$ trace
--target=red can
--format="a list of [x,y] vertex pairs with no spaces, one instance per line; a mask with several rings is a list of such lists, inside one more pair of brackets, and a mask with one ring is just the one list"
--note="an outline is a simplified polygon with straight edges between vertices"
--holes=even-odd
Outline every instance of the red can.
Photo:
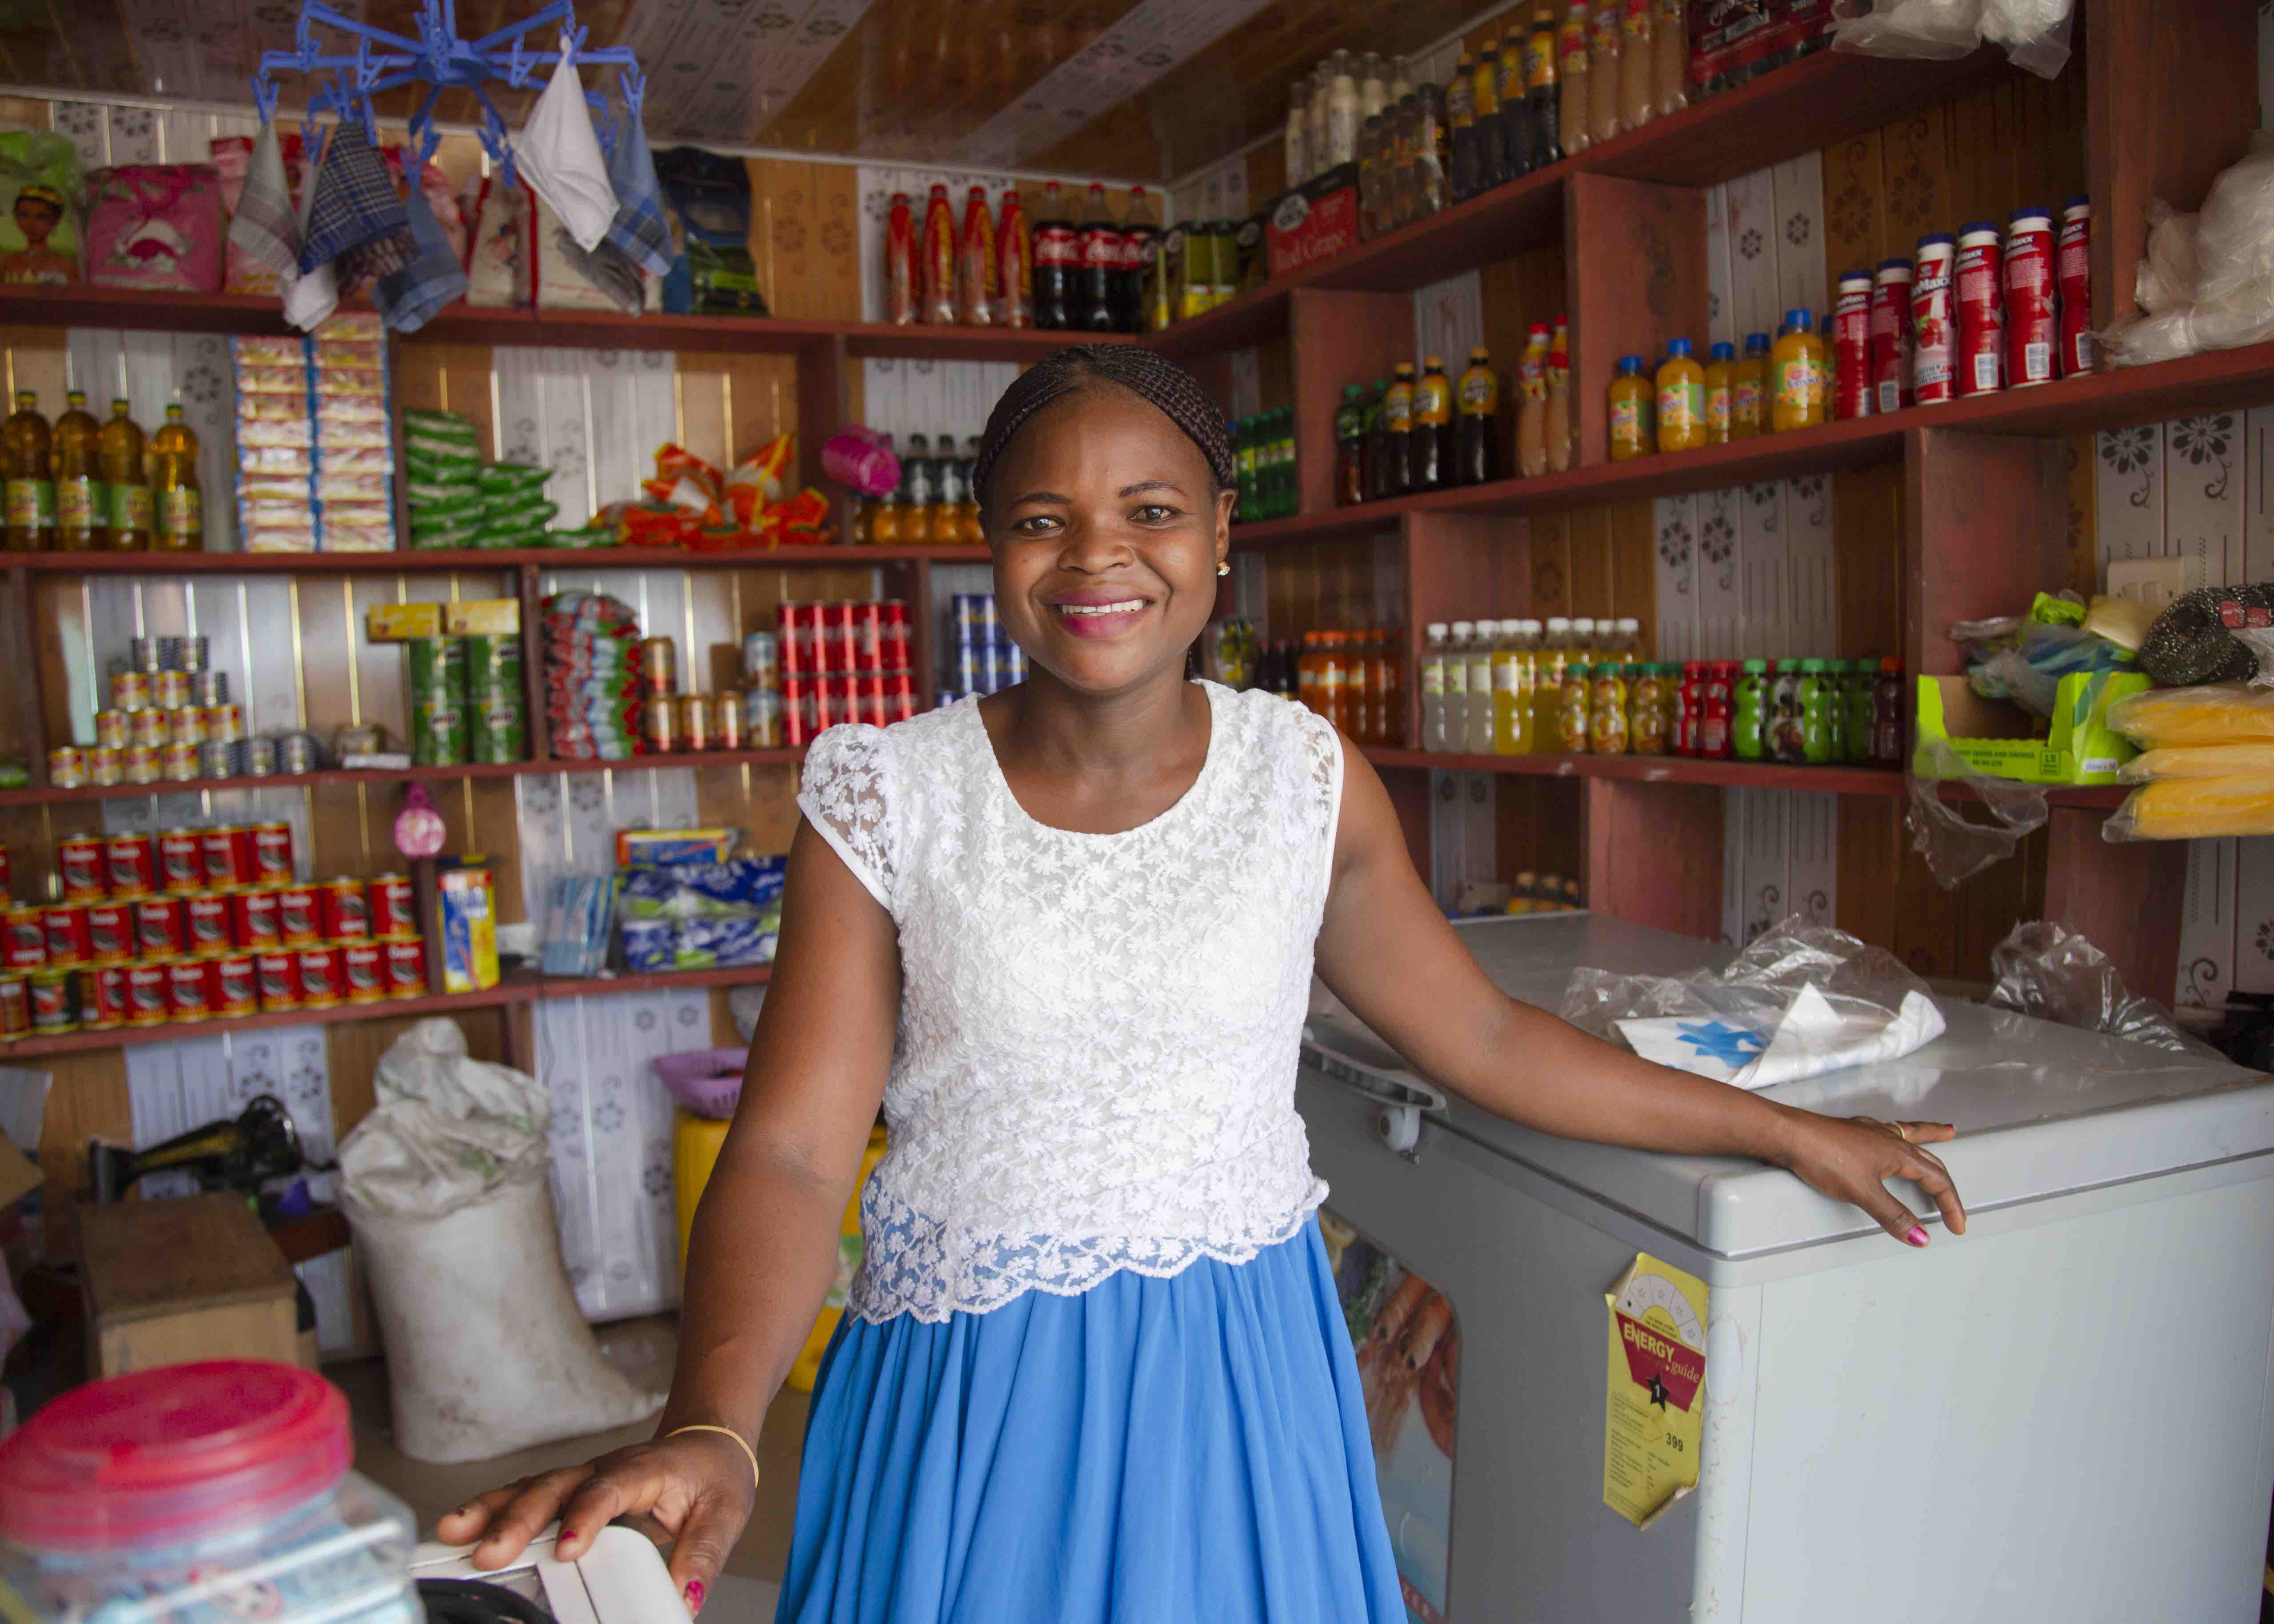
[[104,852],[109,894],[114,898],[129,899],[148,896],[155,889],[157,870],[156,842],[147,834],[122,833],[110,835],[105,842]]
[[273,1011],[297,1008],[300,1002],[300,986],[297,951],[275,950],[259,952],[254,957],[256,993],[261,1010]]
[[59,840],[56,846],[56,864],[64,901],[82,902],[106,896],[104,841],[101,836],[71,836]]
[[176,829],[163,831],[156,838],[160,886],[167,893],[185,893],[202,890],[206,887],[200,831],[191,829]]
[[830,726],[856,722],[862,719],[856,709],[853,680],[848,676],[827,676],[818,680],[815,686],[815,730],[817,733]]
[[326,1008],[336,1005],[341,1000],[341,949],[335,945],[319,944],[301,947],[295,954],[300,985],[300,1008]]
[[112,963],[93,969],[79,976],[80,1024],[86,1029],[95,1030],[116,1028],[126,1024],[128,1011],[127,966]]
[[1832,345],[1834,372],[1834,415],[1839,421],[1871,416],[1874,406],[1871,368],[1871,331],[1873,280],[1869,273],[1859,270],[1841,274],[1838,279]]
[[30,1029],[28,979],[22,974],[0,974],[0,1041],[26,1035]]
[[254,954],[238,951],[216,956],[210,960],[213,1013],[224,1018],[251,1015],[259,1011]]
[[275,888],[278,902],[280,939],[285,945],[296,947],[315,942],[320,938],[316,887],[308,884],[292,883]]
[[853,669],[857,673],[877,672],[885,668],[882,658],[883,604],[876,601],[863,601],[852,604],[854,647]]
[[408,997],[422,996],[428,990],[423,940],[416,936],[391,938],[381,944],[384,954],[386,978],[389,997]]
[[2011,215],[2002,257],[2005,331],[2004,375],[2007,387],[2020,388],[2052,381],[2058,374],[2059,325],[2056,288],[2054,235],[2050,214],[2045,210],[2024,208]]
[[779,670],[782,677],[809,674],[813,668],[812,631],[818,605],[784,602],[776,605],[776,639]]
[[1915,404],[1923,405],[1947,402],[1956,397],[1956,340],[1954,284],[1956,249],[1955,238],[1948,233],[1938,233],[1919,238],[1912,296],[1914,345],[1913,371]]
[[237,946],[232,933],[230,898],[225,893],[206,892],[184,898],[186,951],[192,954],[201,954]]
[[363,1004],[383,1001],[388,995],[385,950],[379,943],[365,941],[344,943],[340,947],[341,978],[346,1003]]
[[885,719],[886,725],[912,718],[915,713],[916,703],[913,675],[908,671],[887,672],[884,677]]
[[781,743],[784,748],[801,748],[809,743],[812,734],[810,705],[807,678],[785,674],[781,680],[780,698]]
[[864,673],[851,678],[853,715],[848,719],[880,727],[886,724],[885,680],[880,673]]
[[1998,392],[2004,385],[2003,304],[2000,288],[2002,258],[1999,232],[1992,222],[1970,222],[1960,232],[1954,274],[1955,347],[1954,358],[1959,397]]
[[815,669],[820,673],[835,676],[847,676],[859,668],[860,658],[855,603],[847,601],[833,601],[818,605],[819,622]]
[[27,977],[28,1012],[32,1032],[36,1035],[58,1034],[71,1031],[78,1022],[76,977],[69,971],[52,969],[34,973]]
[[902,326],[916,320],[919,278],[915,229],[909,197],[902,192],[892,194],[887,224],[885,282],[887,321]]
[[160,896],[138,898],[132,906],[138,955],[146,959],[162,959],[179,956],[187,951],[186,903],[183,898]]
[[1875,410],[1883,416],[1914,404],[1912,380],[1912,262],[1902,258],[1881,261],[1875,274],[1870,317],[1870,335]]
[[0,967],[13,971],[28,971],[45,967],[48,959],[45,924],[41,911],[33,906],[11,907],[0,913]]
[[418,934],[414,886],[409,877],[399,873],[379,876],[368,883],[369,932],[373,938],[391,938]]
[[879,667],[887,673],[908,671],[912,665],[907,604],[898,600],[887,600],[883,604],[879,634]]
[[2089,197],[2081,194],[2068,199],[2059,239],[2056,277],[2060,302],[2059,366],[2061,377],[2090,374],[2097,365],[2096,341],[2092,335],[2092,307],[2090,270],[2090,205]]
[[207,957],[176,959],[166,966],[169,1015],[175,1021],[194,1021],[210,1018],[215,1009],[215,959]]
[[286,883],[295,877],[292,829],[282,820],[272,820],[250,825],[253,846],[254,883]]
[[132,903],[108,901],[87,905],[90,963],[109,965],[126,962],[136,956],[136,939]]
[[64,905],[43,909],[41,916],[45,935],[47,964],[50,967],[72,966],[88,963],[93,954],[87,908],[84,905]]
[[234,825],[212,828],[200,831],[200,843],[206,885],[217,889],[229,889],[254,883],[258,876],[253,831],[250,826]]
[[318,926],[320,936],[327,940],[338,941],[367,939],[371,933],[371,921],[364,882],[349,876],[342,876],[318,885]]
[[277,891],[274,887],[250,886],[229,893],[231,941],[237,948],[256,951],[282,944]]
[[157,963],[143,962],[126,966],[126,1022],[137,1026],[162,1025],[170,1019],[169,989],[171,961]]

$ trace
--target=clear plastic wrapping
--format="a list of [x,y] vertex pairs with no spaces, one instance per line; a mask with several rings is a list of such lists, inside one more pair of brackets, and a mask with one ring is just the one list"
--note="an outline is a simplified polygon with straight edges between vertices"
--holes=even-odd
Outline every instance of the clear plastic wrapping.
[[2274,337],[2274,141],[2263,130],[2253,135],[2249,154],[2215,178],[2200,214],[2182,214],[2160,199],[2150,203],[2148,250],[2135,274],[2135,298],[2143,313],[2120,320],[2101,337],[2112,364],[2125,365],[2175,358],[2211,350],[2251,345]]
[[[1916,769],[1907,780],[1906,824],[1911,831],[1913,847],[1923,856],[1938,884],[1953,891],[1964,880],[2013,854],[2022,839],[2047,821],[2047,803],[2043,789],[2018,780],[1990,777],[1975,771],[1945,740],[1921,740],[1916,750],[1933,771],[1921,778]],[[1977,823],[1940,796],[1938,786],[1946,779],[1959,779],[1971,788],[1992,821]]]
[[2004,46],[2014,64],[2047,79],[2057,77],[2069,58],[2072,0],[1834,0],[1835,49],[1883,56],[1952,59],[1966,56],[1985,41]]
[[2109,841],[2274,836],[2274,779],[2261,771],[2225,776],[2161,778],[2138,786],[2103,824],[2103,838]]
[[2019,923],[1991,953],[1994,983],[1985,1002],[2050,1022],[2124,1038],[2196,1057],[2220,1058],[2215,1050],[2180,1032],[2169,1011],[2154,1000],[2132,993],[2108,958],[2082,936],[2051,921]]
[[2108,710],[2109,725],[2144,751],[2178,746],[2214,745],[2231,742],[2274,741],[2274,691],[2255,690],[2240,682],[2154,689],[2118,700]]

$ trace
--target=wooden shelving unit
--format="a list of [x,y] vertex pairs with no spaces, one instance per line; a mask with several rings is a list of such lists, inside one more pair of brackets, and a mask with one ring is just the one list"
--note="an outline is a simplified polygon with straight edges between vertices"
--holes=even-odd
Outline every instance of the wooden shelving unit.
[[506,573],[525,568],[551,572],[645,570],[748,570],[811,567],[853,568],[938,562],[985,562],[985,549],[969,546],[831,545],[717,551],[620,547],[456,550],[408,548],[380,553],[201,553],[97,552],[0,553],[0,570],[22,570],[34,576],[98,575],[162,577],[263,575],[324,576]]
[[[1894,798],[1907,793],[1908,776],[1901,771],[1849,765],[1801,765],[1663,756],[1481,755],[1368,747],[1363,754],[1378,770],[1500,773],[1549,779],[1605,779],[1633,784],[1792,790],[1859,797]],[[2128,791],[2119,786],[2048,786],[2049,805],[2113,808]],[[1946,798],[1971,799],[1966,785],[1953,781],[1941,788]]]

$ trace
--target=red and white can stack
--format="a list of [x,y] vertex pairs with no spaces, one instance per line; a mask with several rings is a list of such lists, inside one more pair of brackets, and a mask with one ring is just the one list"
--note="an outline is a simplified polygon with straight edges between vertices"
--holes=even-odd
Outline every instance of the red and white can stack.
[[802,747],[829,726],[850,722],[882,726],[911,718],[915,709],[911,629],[906,604],[897,600],[786,604],[778,606],[773,652],[779,673],[779,744]]
[[2014,211],[2002,234],[1992,222],[1971,222],[1958,233],[1922,237],[1909,280],[1909,399],[1904,399],[1901,358],[1907,342],[1893,325],[1888,273],[1908,262],[1885,261],[1873,300],[1872,366],[1879,410],[1892,396],[1906,404],[1932,405],[2002,390],[2035,387],[2095,371],[2098,357],[2091,329],[2090,199],[2082,194],[2068,199],[2057,227],[2050,210],[2033,207]]

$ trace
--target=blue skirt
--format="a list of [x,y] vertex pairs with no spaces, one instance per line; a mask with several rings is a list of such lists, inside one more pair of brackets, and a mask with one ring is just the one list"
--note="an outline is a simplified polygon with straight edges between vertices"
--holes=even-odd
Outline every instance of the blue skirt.
[[1299,1235],[1236,1267],[1204,1259],[1168,1280],[1118,1274],[1076,1297],[1030,1292],[992,1312],[927,1325],[910,1317],[842,1326],[824,1362],[809,1415],[791,1549],[776,1624],[1403,1624],[1406,1617],[1382,1509],[1359,1375],[1317,1226],[1307,1222]]

